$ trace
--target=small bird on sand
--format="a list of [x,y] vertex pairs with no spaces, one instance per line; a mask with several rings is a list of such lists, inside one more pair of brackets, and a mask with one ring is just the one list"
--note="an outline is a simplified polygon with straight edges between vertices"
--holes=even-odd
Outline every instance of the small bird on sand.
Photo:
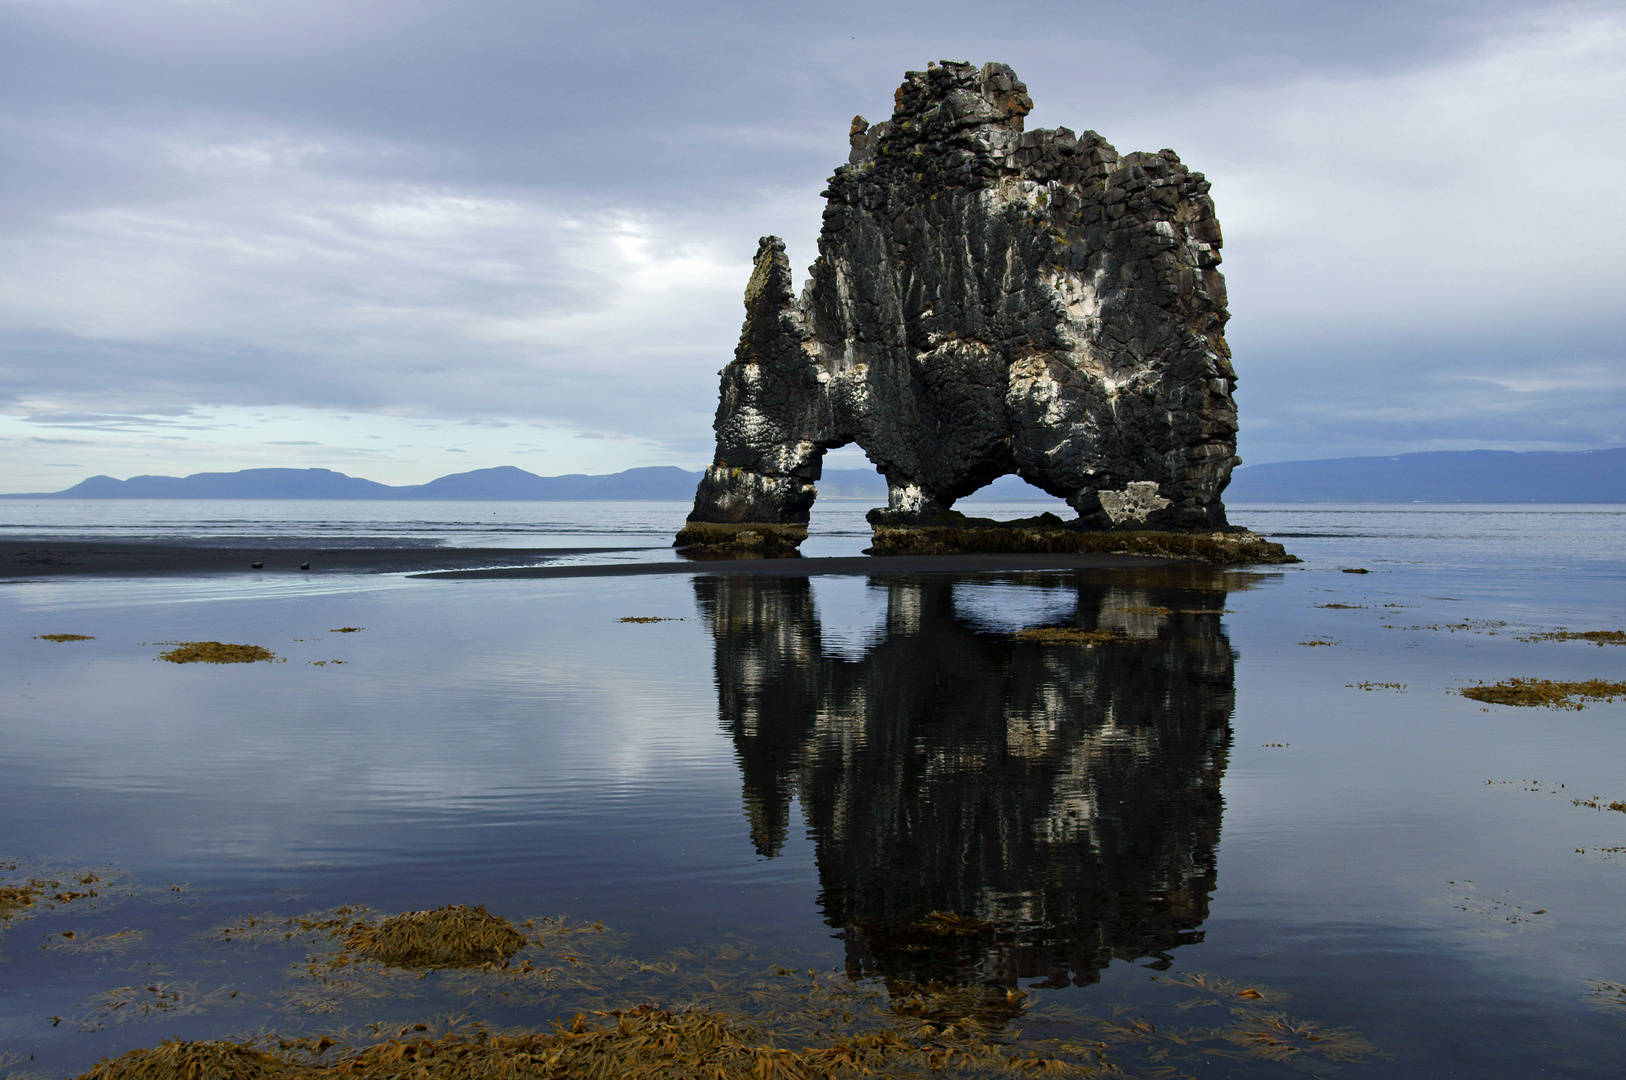
[[251,564],[251,568],[256,569],[263,569],[264,563],[262,562],[255,562]]
[[300,565],[300,570],[310,570],[310,562],[305,562]]

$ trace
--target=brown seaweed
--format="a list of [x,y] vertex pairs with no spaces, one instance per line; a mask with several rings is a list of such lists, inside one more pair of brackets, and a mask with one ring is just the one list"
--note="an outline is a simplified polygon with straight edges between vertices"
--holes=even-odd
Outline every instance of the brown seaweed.
[[247,1045],[223,1041],[190,1042],[169,1038],[154,1048],[132,1050],[116,1058],[104,1059],[82,1076],[82,1080],[278,1080],[285,1077],[305,1076],[309,1073],[293,1063]]
[[1017,631],[1012,636],[1014,640],[1042,644],[1072,644],[1093,645],[1121,642],[1131,640],[1122,634],[1111,630],[1097,630],[1093,631],[1070,627],[1032,627]]
[[1459,689],[1463,696],[1485,703],[1532,707],[1541,706],[1564,709],[1581,710],[1587,701],[1614,701],[1616,697],[1626,696],[1626,682],[1596,679],[1574,682],[1519,678],[1512,678],[1492,685],[1479,684]]
[[484,906],[447,905],[431,911],[404,912],[375,925],[357,923],[346,937],[346,947],[357,954],[401,967],[455,967],[505,961],[525,946],[526,938],[507,920],[487,912]]
[[174,642],[174,647],[160,654],[159,659],[178,664],[197,663],[223,664],[232,663],[250,663],[260,661],[273,661],[279,658],[272,652],[258,645],[224,643],[216,641]]
[[1606,644],[1626,645],[1626,631],[1619,630],[1597,631],[1572,631],[1562,628],[1553,631],[1536,633],[1526,636],[1521,636],[1517,640],[1525,642],[1560,641],[1588,641],[1602,647]]

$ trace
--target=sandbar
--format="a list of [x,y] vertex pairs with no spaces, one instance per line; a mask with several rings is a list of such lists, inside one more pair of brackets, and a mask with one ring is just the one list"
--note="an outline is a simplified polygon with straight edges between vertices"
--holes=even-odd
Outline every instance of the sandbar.
[[789,577],[843,575],[950,573],[987,573],[1048,570],[1140,569],[1178,565],[1188,560],[1106,553],[1016,554],[978,554],[767,558],[730,560],[725,559],[642,563],[543,565],[463,569],[410,574],[414,578],[443,579],[575,578],[668,575],[748,575]]
[[621,552],[641,549],[624,547],[521,548],[446,547],[419,545],[336,547],[317,541],[300,542],[281,537],[263,547],[138,540],[62,540],[46,538],[0,541],[0,579],[76,576],[145,576],[238,573],[271,574],[356,573],[400,573],[498,566],[530,568],[539,563],[565,556]]

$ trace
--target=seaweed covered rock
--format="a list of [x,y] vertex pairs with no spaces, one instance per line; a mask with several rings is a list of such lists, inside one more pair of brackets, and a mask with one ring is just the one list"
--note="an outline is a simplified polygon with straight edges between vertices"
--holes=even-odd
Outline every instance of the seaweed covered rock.
[[1218,565],[1284,564],[1301,562],[1281,545],[1239,528],[1210,532],[1155,530],[1086,531],[1066,527],[1057,519],[1048,524],[1033,522],[996,523],[972,519],[965,525],[897,526],[882,524],[875,528],[869,553],[876,555],[936,555],[968,552],[1042,554],[1073,553],[1114,553],[1198,561]]
[[451,967],[503,962],[523,948],[527,941],[509,921],[486,911],[484,906],[447,905],[431,911],[404,912],[375,925],[357,924],[346,936],[347,949],[389,964],[406,967]]
[[310,1075],[307,1071],[251,1046],[225,1041],[187,1041],[169,1038],[156,1047],[132,1050],[116,1058],[105,1059],[81,1076],[78,1080],[279,1080]]
[[782,241],[763,237],[745,295],[746,317],[734,360],[722,371],[715,460],[702,479],[680,544],[730,544],[743,532],[795,544],[805,529],[826,450],[857,442],[889,482],[889,506],[877,525],[927,522],[998,476],[1014,473],[1075,507],[1078,529],[1216,531],[1227,526],[1220,496],[1236,463],[1235,374],[1222,330],[1228,317],[1219,253],[1221,235],[1206,181],[1169,150],[1121,155],[1094,131],[1023,130],[1032,101],[1009,66],[946,62],[907,74],[888,122],[852,121],[850,159],[829,181],[817,262],[798,297]]

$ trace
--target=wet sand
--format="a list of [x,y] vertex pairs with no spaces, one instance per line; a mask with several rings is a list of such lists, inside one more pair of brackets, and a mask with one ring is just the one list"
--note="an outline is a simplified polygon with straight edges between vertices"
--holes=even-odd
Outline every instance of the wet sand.
[[417,578],[450,579],[566,578],[665,575],[712,575],[739,574],[788,577],[842,575],[949,573],[989,573],[1030,570],[1139,569],[1179,565],[1183,559],[1100,553],[1065,553],[1061,554],[983,554],[768,558],[737,560],[699,560],[674,562],[597,565],[535,566],[453,570],[412,574]]
[[[564,556],[638,550],[624,547],[582,548],[462,548],[397,545],[384,547],[333,547],[315,543],[300,545],[281,540],[265,547],[204,545],[159,541],[81,541],[46,539],[30,541],[0,541],[0,578],[32,578],[87,575],[142,576],[237,573],[283,574],[292,573],[394,573],[454,570],[498,566],[532,569],[537,564]],[[308,562],[309,571],[299,569]]]
[[573,578],[660,575],[743,574],[782,576],[1000,572],[1026,570],[1129,569],[1176,565],[1179,559],[1103,553],[930,555],[700,560],[641,563],[546,565],[559,557],[644,550],[637,548],[467,548],[414,546],[340,547],[278,543],[268,547],[222,546],[156,541],[80,541],[48,539],[35,541],[0,541],[0,578],[11,579],[75,576],[175,576],[201,574],[407,573],[414,577],[440,579]]

